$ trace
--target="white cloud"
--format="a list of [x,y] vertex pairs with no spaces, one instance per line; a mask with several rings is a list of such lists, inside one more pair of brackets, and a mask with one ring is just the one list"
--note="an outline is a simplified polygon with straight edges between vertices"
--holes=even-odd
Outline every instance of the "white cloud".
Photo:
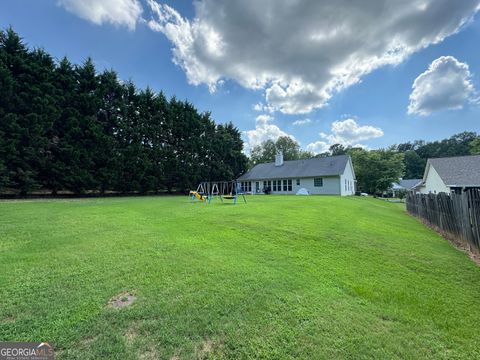
[[333,122],[331,126],[331,134],[327,134],[321,133],[321,137],[325,138],[332,144],[338,143],[344,145],[352,145],[359,141],[362,141],[383,136],[384,135],[383,131],[379,128],[368,125],[360,126],[357,123],[354,119],[348,118],[350,119],[341,120]]
[[262,103],[258,103],[254,105],[253,108],[256,111],[263,111],[263,105]]
[[360,126],[353,118],[343,120],[339,120],[332,123],[331,128],[331,133],[327,134],[322,132],[319,136],[324,139],[307,145],[307,150],[318,153],[327,151],[330,146],[334,144],[341,144],[346,146],[361,147],[366,147],[366,146],[358,142],[380,137],[384,135],[384,132],[379,128],[368,125]]
[[246,136],[247,140],[245,144],[245,151],[248,153],[254,147],[269,139],[275,140],[282,136],[287,136],[295,140],[295,137],[283,131],[277,126],[270,123],[274,118],[267,114],[262,114],[256,117],[256,125],[255,129],[246,131],[244,133]]
[[117,26],[127,26],[131,31],[135,29],[137,21],[140,19],[143,9],[139,1],[137,0],[58,0],[57,3],[62,6],[68,11],[84,19],[92,22],[98,25],[105,23],[110,23]]
[[257,124],[264,124],[268,123],[268,122],[273,120],[273,117],[267,114],[261,114],[256,117],[256,120]]
[[195,17],[191,20],[185,19],[171,7],[148,0],[154,16],[148,23],[151,29],[162,32],[172,42],[174,62],[184,70],[190,83],[195,85],[206,84],[213,92],[221,79],[232,79],[249,89],[264,89],[266,105],[285,113],[307,113],[326,104],[335,93],[360,81],[364,75],[382,66],[400,63],[413,53],[435,43],[441,42],[444,38],[459,31],[479,9],[480,0],[461,0],[452,5],[452,0],[414,0],[405,2],[396,0],[372,0],[367,2],[318,0],[303,1],[255,0],[230,1],[204,0],[195,2]]
[[312,123],[311,119],[307,118],[306,119],[298,120],[294,121],[293,124],[295,126],[300,126]]
[[408,109],[408,114],[417,114],[425,116],[437,111],[449,109],[460,109],[471,99],[475,92],[468,65],[459,61],[455,58],[451,56],[442,56],[431,63],[426,71],[418,76],[415,80],[412,87],[413,90],[410,96],[410,102]]
[[328,142],[320,141],[316,141],[318,142],[311,143],[307,145],[306,150],[315,154],[324,153],[329,151],[330,144],[326,143]]
[[253,107],[254,110],[260,112],[267,112],[272,113],[274,112],[274,108],[272,106],[268,106],[260,102],[256,104]]

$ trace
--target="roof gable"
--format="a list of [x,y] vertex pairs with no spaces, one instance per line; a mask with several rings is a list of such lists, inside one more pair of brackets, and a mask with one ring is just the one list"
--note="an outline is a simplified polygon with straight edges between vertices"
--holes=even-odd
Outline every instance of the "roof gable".
[[422,183],[422,179],[402,179],[399,181],[399,185],[403,188],[408,189],[412,189],[416,187],[420,184]]
[[295,178],[321,176],[338,176],[344,173],[346,167],[349,162],[351,163],[350,156],[346,155],[341,155],[337,156],[314,158],[302,160],[285,161],[282,166],[275,166],[275,163],[267,163],[259,164],[243,175],[237,180],[251,180],[277,178]]
[[446,186],[480,186],[480,155],[473,155],[471,156],[464,156],[444,158],[434,158],[428,160],[424,176],[424,182],[426,179],[430,170],[430,166],[433,167],[438,174]]

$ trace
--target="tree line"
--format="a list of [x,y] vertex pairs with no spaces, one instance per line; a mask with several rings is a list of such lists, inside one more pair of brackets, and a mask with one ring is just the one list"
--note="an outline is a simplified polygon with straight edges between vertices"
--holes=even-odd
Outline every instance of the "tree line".
[[167,99],[163,93],[155,93],[150,89],[138,90],[132,82],[121,82],[113,70],[97,71],[91,58],[80,65],[74,65],[66,57],[58,61],[42,49],[29,49],[19,36],[11,28],[0,32],[0,192],[13,191],[24,194],[40,189],[47,189],[53,193],[66,190],[79,194],[87,192],[123,192],[180,191],[195,187],[202,180],[233,180],[246,170],[248,159],[243,153],[243,143],[240,132],[232,123],[216,124],[208,112],[200,113],[189,101],[181,101],[174,97]]

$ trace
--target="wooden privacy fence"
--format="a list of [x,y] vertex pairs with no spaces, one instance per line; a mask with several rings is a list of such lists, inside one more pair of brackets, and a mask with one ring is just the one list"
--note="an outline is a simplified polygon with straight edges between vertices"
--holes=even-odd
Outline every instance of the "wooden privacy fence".
[[441,193],[437,194],[415,194],[412,192],[408,193],[406,199],[406,208],[409,213],[424,220],[429,225],[440,230],[447,236],[455,240],[460,240],[469,244],[471,250],[480,251],[480,189],[469,189],[459,194],[454,193],[450,194]]

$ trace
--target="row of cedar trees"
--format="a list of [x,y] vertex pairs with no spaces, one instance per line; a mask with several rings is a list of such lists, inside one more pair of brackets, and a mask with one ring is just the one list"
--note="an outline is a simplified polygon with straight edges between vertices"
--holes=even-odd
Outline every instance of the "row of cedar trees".
[[113,71],[97,72],[91,59],[86,60],[81,66],[73,65],[65,58],[57,62],[42,49],[29,49],[12,29],[0,32],[0,192],[11,189],[23,194],[39,189],[48,189],[54,193],[65,190],[80,193],[93,191],[144,192],[164,190],[182,191],[195,187],[201,180],[229,180],[235,178],[246,170],[248,158],[242,153],[243,144],[239,130],[231,124],[216,125],[208,113],[201,113],[186,101],[179,101],[174,97],[169,100],[162,93],[156,94],[149,89],[138,91],[132,82],[122,83]]

